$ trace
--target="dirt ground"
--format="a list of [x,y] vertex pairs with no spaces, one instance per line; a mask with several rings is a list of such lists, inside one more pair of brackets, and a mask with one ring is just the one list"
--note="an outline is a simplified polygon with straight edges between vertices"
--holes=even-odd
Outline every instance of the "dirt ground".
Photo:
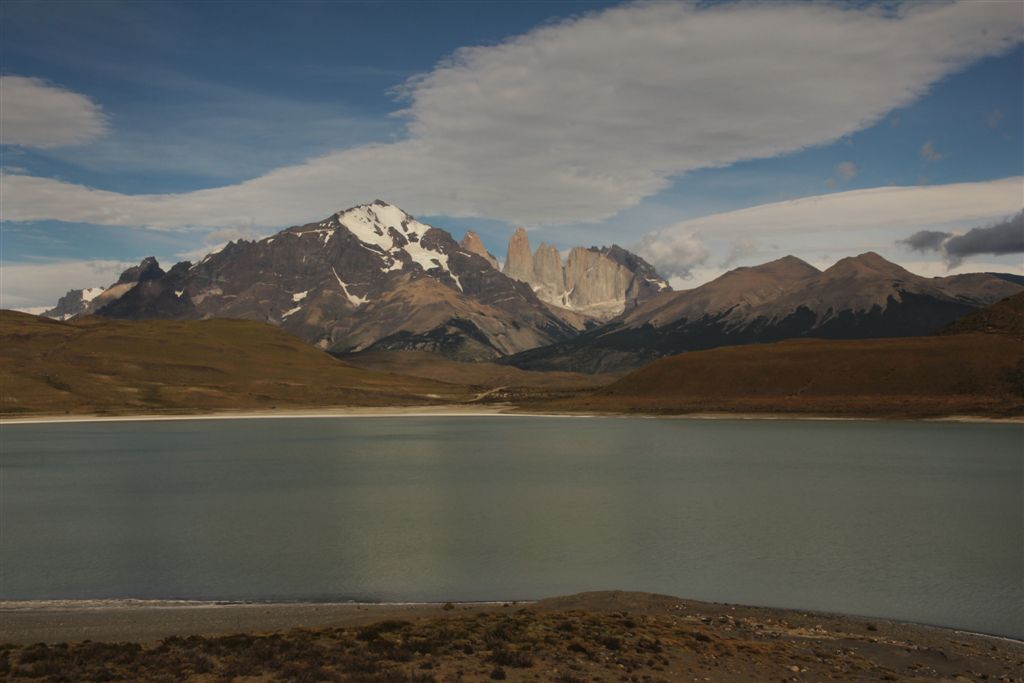
[[526,603],[438,605],[291,605],[74,607],[66,605],[27,609],[7,604],[0,611],[0,653],[0,675],[6,680],[84,681],[490,681],[828,681],[1024,681],[1024,642],[885,620],[707,603],[640,593],[600,592]]

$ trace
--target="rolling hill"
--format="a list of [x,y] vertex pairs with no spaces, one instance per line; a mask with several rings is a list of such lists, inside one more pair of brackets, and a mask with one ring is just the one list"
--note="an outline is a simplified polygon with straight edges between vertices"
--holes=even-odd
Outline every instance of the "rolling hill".
[[68,323],[6,310],[0,312],[0,415],[119,413],[194,413],[222,410],[347,406],[417,405],[458,402],[472,398],[464,388],[446,383],[355,368],[273,326],[253,321],[219,319],[200,321],[119,321],[90,317]]
[[[961,415],[1005,417],[1024,415],[1024,335],[1020,333],[1024,295],[1018,295],[959,322],[950,333],[926,337],[859,340],[808,339],[726,347],[686,353],[660,359],[591,394],[557,402],[548,409],[674,414],[695,413],[762,413],[892,417],[919,417]],[[999,328],[989,322],[998,319]]]

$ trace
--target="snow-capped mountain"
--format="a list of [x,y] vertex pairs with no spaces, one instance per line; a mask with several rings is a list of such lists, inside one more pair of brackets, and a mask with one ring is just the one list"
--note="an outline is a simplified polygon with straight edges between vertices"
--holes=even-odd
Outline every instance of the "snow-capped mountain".
[[485,258],[459,245],[448,232],[421,223],[400,209],[380,200],[339,212],[320,222],[289,228],[263,240],[233,242],[195,264],[181,263],[155,277],[147,277],[95,311],[100,315],[119,318],[185,318],[232,317],[269,321],[326,350],[348,352],[369,349],[426,349],[465,359],[494,358],[572,337],[575,332],[538,299],[530,287],[504,276]]

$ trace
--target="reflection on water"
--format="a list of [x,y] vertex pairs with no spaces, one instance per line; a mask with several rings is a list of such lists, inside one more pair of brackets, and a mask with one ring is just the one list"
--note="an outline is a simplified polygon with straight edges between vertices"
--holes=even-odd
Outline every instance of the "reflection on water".
[[596,589],[646,590],[702,599],[887,616],[1002,634],[1024,635],[1023,430],[1021,425],[505,417],[394,418],[152,422],[4,426],[3,431],[3,598],[100,598],[474,600],[532,598]]

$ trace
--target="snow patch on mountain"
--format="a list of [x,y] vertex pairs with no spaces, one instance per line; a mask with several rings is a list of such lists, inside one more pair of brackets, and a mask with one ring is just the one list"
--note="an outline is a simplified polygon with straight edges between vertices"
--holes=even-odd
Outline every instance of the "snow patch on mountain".
[[[414,219],[398,207],[382,203],[376,203],[369,205],[362,205],[336,214],[334,220],[347,229],[362,243],[377,249],[367,248],[375,254],[378,249],[384,261],[383,272],[401,269],[405,264],[395,256],[404,251],[409,257],[411,262],[419,265],[424,271],[439,268],[451,275],[461,291],[461,282],[451,273],[447,254],[422,246],[422,238],[430,227]],[[405,239],[397,241],[396,234]]]
[[368,302],[368,299],[364,297],[360,297],[351,293],[346,285],[332,265],[332,271],[343,293],[352,305],[358,307]]

